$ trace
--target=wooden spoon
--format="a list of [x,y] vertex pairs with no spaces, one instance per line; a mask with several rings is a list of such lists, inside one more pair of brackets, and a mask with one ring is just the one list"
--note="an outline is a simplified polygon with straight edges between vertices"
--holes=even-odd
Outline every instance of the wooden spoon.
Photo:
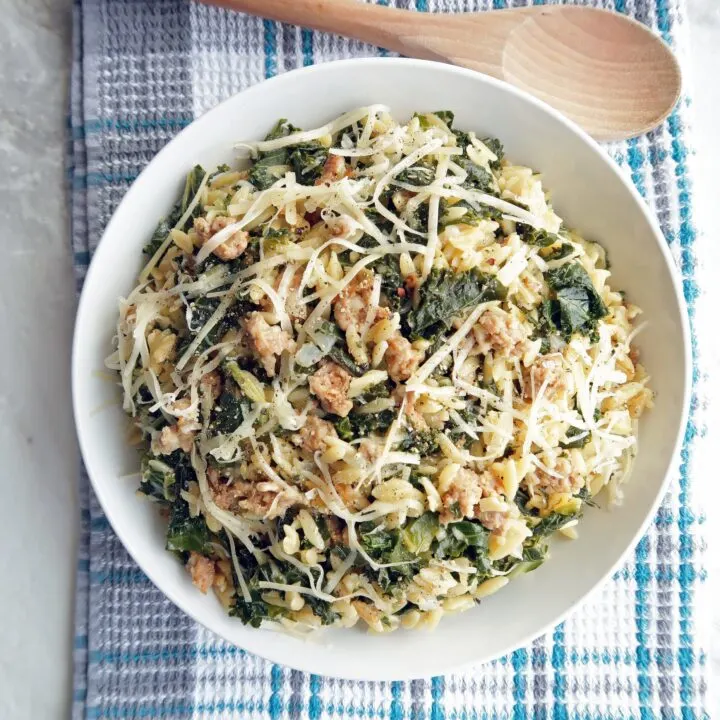
[[422,13],[345,0],[201,0],[209,3],[293,24],[347,36],[409,56],[453,63],[505,80],[537,96],[577,122],[598,140],[618,140],[642,134],[661,123],[677,103],[682,83],[678,62],[666,44],[641,23],[610,11],[578,6],[536,6],[478,13]]

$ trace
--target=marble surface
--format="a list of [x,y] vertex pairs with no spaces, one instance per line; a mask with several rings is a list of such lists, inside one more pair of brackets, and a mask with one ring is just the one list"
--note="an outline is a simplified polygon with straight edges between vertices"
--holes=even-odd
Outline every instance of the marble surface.
[[[3,460],[0,485],[5,502],[0,568],[3,590],[0,597],[0,716],[6,720],[60,718],[68,715],[70,699],[74,554],[77,520],[75,484],[78,459],[71,414],[69,381],[70,343],[75,305],[68,241],[68,226],[63,171],[70,31],[70,0],[3,0],[0,24],[0,224],[5,260],[0,266],[0,332],[6,343],[0,361],[0,456]],[[717,117],[720,112],[720,2],[716,0],[688,0],[693,71],[688,81],[694,86],[698,153],[694,160],[698,223],[706,232],[707,259],[701,255],[701,262],[714,262],[711,232],[720,225],[716,178],[720,157]],[[720,678],[720,611],[713,610],[712,677]],[[713,546],[720,549],[720,518],[709,517],[708,530],[719,537]],[[711,681],[715,709],[720,710],[720,689]],[[720,575],[718,556],[709,558],[714,577]],[[720,424],[714,422],[709,432],[718,433]],[[708,472],[708,483],[716,479]]]

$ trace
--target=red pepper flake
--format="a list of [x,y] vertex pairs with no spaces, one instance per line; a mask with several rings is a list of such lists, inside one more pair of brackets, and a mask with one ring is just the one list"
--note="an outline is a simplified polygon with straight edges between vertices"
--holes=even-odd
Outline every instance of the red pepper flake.
[[494,258],[489,258],[487,262],[488,262],[489,265],[495,265],[496,261]]

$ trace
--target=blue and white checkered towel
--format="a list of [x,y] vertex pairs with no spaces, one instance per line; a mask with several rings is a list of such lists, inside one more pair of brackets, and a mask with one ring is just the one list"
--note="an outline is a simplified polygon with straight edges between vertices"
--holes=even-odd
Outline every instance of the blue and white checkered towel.
[[[150,582],[129,557],[107,523],[84,474],[81,479],[82,535],[78,571],[73,718],[370,718],[407,719],[536,718],[603,720],[706,717],[705,654],[698,610],[704,585],[702,519],[693,496],[702,433],[700,393],[704,372],[696,362],[696,392],[679,473],[655,521],[623,569],[570,618],[552,632],[505,658],[464,673],[425,681],[382,683],[345,682],[309,675],[274,665],[226,644],[182,614]],[[129,185],[160,148],[185,125],[224,98],[260,80],[295,67],[344,57],[377,55],[383,51],[359,43],[176,0],[76,0],[71,121],[72,246],[80,289],[88,263],[105,225]],[[647,136],[608,149],[652,205],[683,275],[685,294],[693,315],[697,297],[686,112],[686,100],[660,128]],[[684,0],[614,0],[615,9],[630,14],[658,31],[682,55],[684,39]],[[531,0],[397,0],[397,5],[422,10],[474,10],[526,4]],[[587,0],[598,6],[613,7],[613,0]]]

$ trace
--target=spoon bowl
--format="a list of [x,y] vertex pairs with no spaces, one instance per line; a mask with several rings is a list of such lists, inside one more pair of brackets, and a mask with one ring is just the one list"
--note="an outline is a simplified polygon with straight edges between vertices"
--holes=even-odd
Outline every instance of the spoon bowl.
[[293,24],[352,37],[412,57],[448,62],[478,71],[506,81],[537,96],[573,120],[600,141],[618,140],[640,135],[660,124],[674,108],[681,90],[681,75],[677,60],[665,42],[640,23],[616,12],[580,6],[539,6],[473,13],[421,13],[344,0],[201,0],[205,2]]

